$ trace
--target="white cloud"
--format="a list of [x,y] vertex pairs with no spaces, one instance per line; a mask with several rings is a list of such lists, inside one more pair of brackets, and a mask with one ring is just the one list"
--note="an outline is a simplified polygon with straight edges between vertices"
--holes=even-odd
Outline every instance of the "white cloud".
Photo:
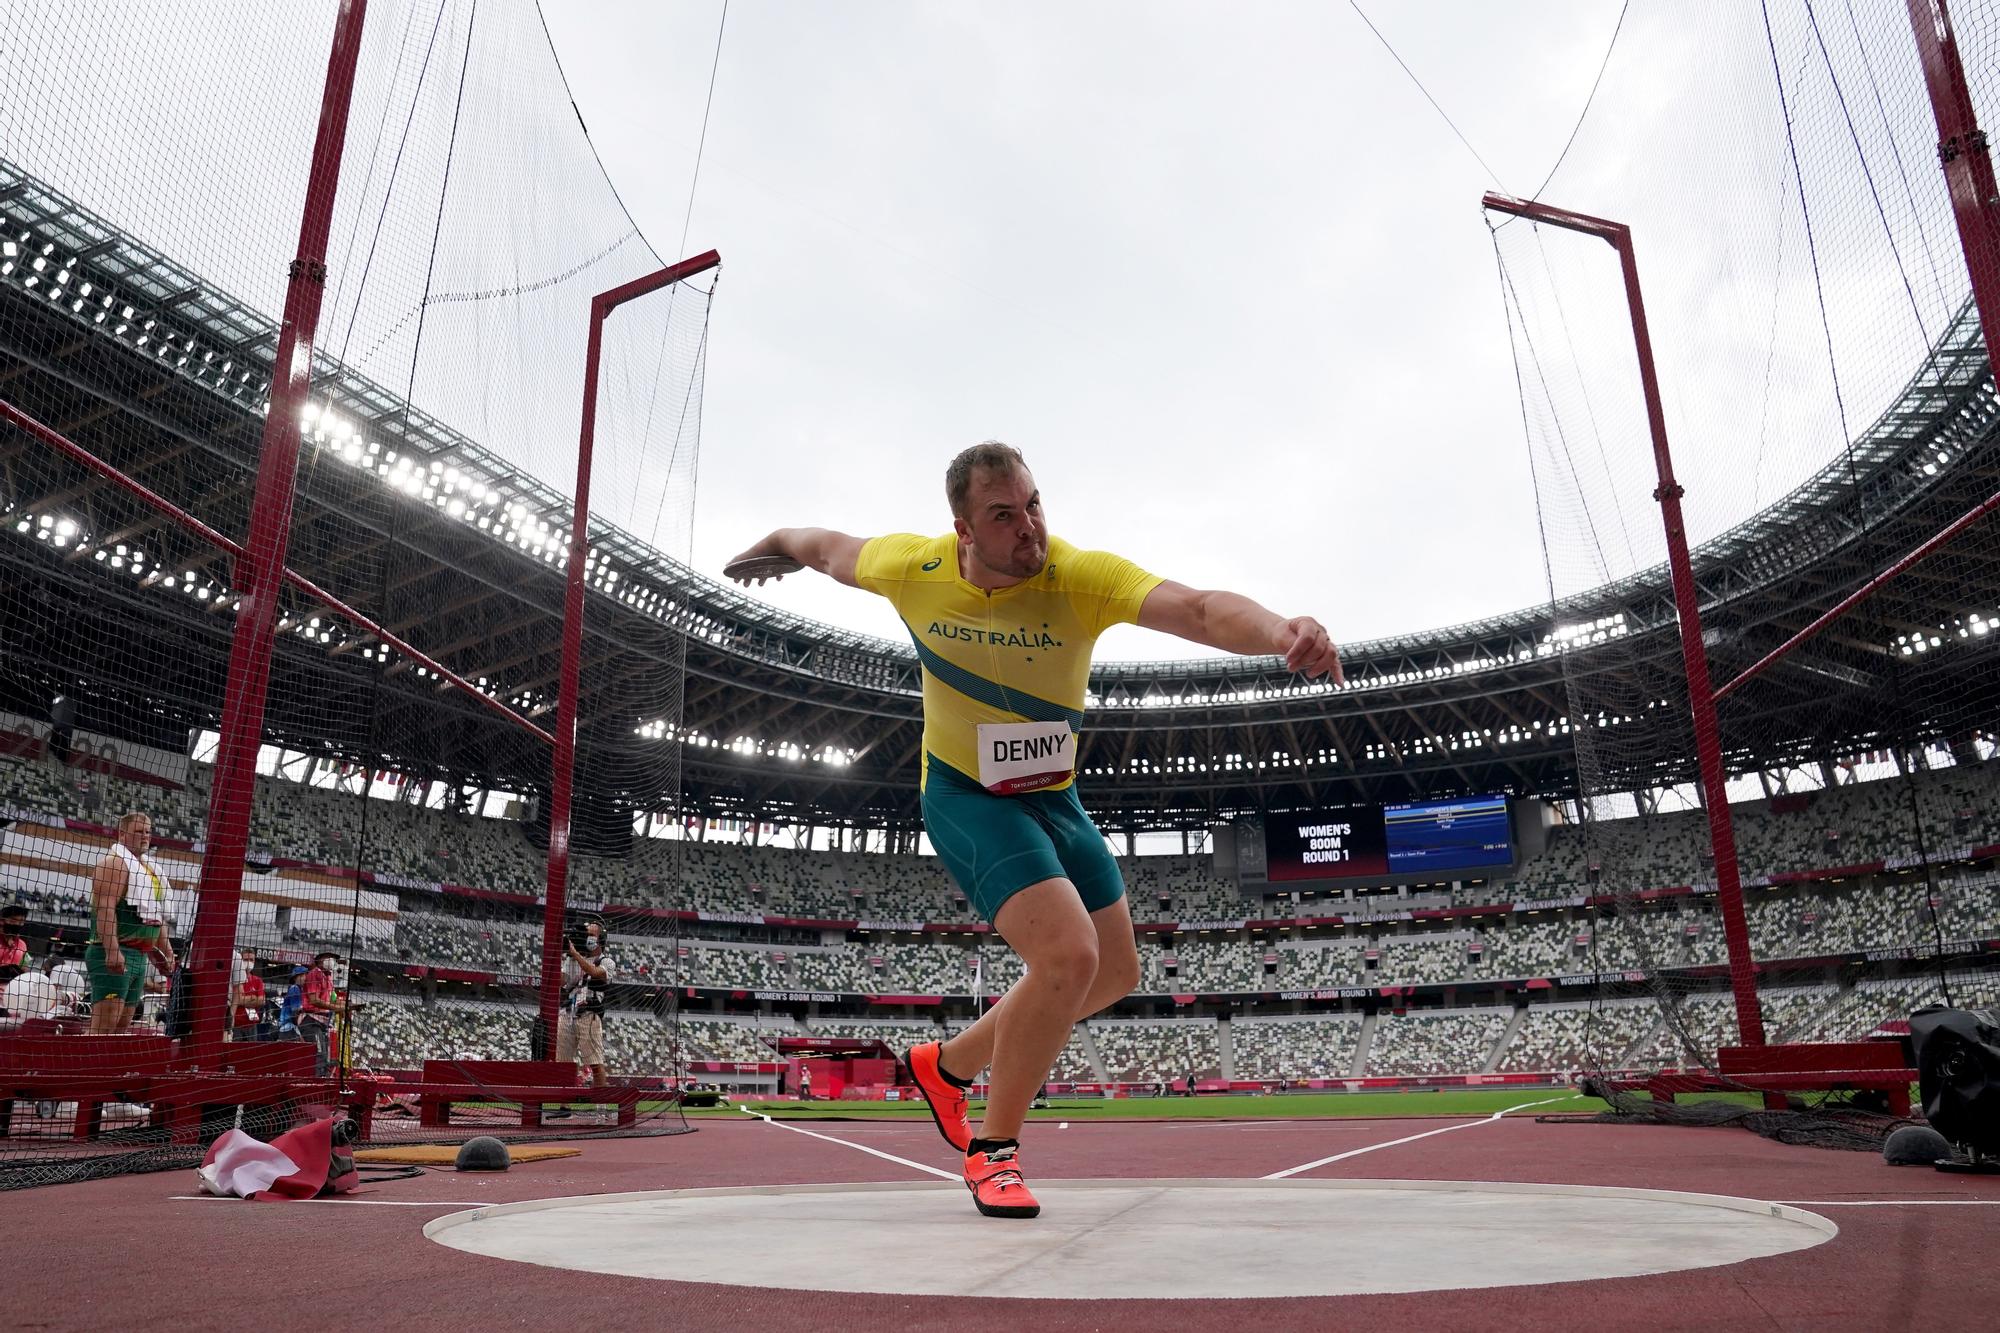
[[[1313,612],[1348,639],[1444,624],[1534,603],[1544,592],[1511,370],[1478,195],[1489,183],[1349,10],[1323,5],[1264,6],[1223,17],[1213,5],[738,5],[730,11],[688,250],[717,246],[725,257],[710,359],[695,560],[710,571],[772,526],[812,522],[858,532],[944,529],[943,464],[962,445],[998,436],[1026,451],[1048,498],[1053,528],[1074,541],[1119,550],[1175,579],[1244,591],[1287,613]],[[621,12],[551,9],[551,29],[597,147],[640,223],[663,251],[678,240],[714,40],[715,8],[632,6]],[[1497,13],[1489,6],[1375,16],[1499,169],[1526,178],[1546,170],[1585,94],[1616,6],[1583,3]],[[887,605],[807,576],[762,591],[776,605],[900,639]],[[1189,646],[1131,629],[1106,639],[1106,656],[1189,656]],[[1510,90],[1490,76],[1511,59],[1538,71]]]

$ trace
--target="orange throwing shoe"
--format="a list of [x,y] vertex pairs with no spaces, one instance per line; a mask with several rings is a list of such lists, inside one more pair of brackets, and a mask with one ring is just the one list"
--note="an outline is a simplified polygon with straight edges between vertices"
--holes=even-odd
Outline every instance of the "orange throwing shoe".
[[1039,1214],[1039,1205],[1025,1184],[1017,1164],[1018,1146],[1010,1145],[987,1152],[970,1152],[965,1159],[964,1178],[979,1211],[988,1217],[1033,1218]]
[[941,1136],[959,1153],[969,1152],[973,1136],[968,1116],[968,1101],[965,1090],[949,1081],[940,1067],[941,1042],[928,1042],[912,1047],[906,1058],[914,1079],[922,1092]]

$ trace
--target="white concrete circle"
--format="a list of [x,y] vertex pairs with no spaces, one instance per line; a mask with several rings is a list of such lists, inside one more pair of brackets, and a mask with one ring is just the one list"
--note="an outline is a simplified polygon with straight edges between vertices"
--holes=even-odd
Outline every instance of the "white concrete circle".
[[883,1183],[683,1190],[547,1199],[483,1208],[435,1219],[424,1230],[430,1239],[468,1252],[571,1270],[765,1288],[891,1294],[1059,1298],[1225,1298],[1409,1292],[1528,1285],[1713,1267],[1810,1248],[1838,1234],[1830,1220],[1799,1209],[1725,1196],[1583,1186],[1440,1181],[1038,1180],[1042,1216],[1033,1220],[985,1219],[957,1184]]

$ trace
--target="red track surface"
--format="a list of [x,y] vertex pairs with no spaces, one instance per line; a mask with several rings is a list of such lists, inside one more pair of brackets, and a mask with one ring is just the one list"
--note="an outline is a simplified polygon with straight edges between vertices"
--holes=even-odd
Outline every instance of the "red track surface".
[[[1776,1145],[1739,1130],[1491,1122],[1368,1153],[1307,1173],[1311,1176],[1561,1182],[1700,1191],[1810,1204],[1842,1228],[1836,1240],[1806,1251],[1719,1268],[1633,1279],[1408,1295],[1200,1302],[1034,1302],[835,1295],[594,1276],[473,1256],[423,1239],[423,1224],[460,1204],[627,1191],[762,1184],[922,1179],[907,1167],[749,1119],[705,1123],[694,1136],[586,1142],[582,1157],[519,1165],[502,1176],[438,1172],[370,1188],[358,1198],[435,1206],[187,1201],[192,1173],[143,1176],[15,1194],[0,1205],[11,1215],[8,1324],[25,1328],[116,1328],[168,1317],[180,1328],[397,1326],[552,1327],[579,1320],[632,1327],[851,1327],[1220,1328],[1251,1320],[1258,1329],[1595,1327],[1849,1329],[1992,1326],[2000,1288],[1990,1260],[2000,1239],[2000,1180],[1886,1166],[1878,1156]],[[1023,1154],[1046,1208],[1060,1208],[1062,1177],[1254,1177],[1454,1123],[1448,1120],[1082,1123],[1063,1131],[1033,1125]],[[811,1130],[940,1167],[955,1165],[929,1124],[812,1122]],[[1830,1206],[1824,1200],[1984,1200],[1996,1206]],[[910,1256],[913,1264],[949,1263],[941,1253]],[[99,1266],[109,1238],[122,1258]]]

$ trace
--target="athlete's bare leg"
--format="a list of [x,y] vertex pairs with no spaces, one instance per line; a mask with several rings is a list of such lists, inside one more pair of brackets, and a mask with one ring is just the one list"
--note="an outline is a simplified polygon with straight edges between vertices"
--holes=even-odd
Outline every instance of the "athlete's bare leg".
[[1011,896],[997,914],[995,926],[1029,969],[997,1007],[988,1097],[979,1138],[1015,1138],[1031,1102],[1064,1045],[1096,977],[1099,961],[1097,933],[1072,884],[1064,878],[1041,881]]
[[[1131,993],[1139,981],[1139,964],[1127,898],[1122,898],[1089,914],[1098,941],[1097,971],[1071,1026]],[[956,1077],[973,1080],[992,1062],[996,1034],[999,1029],[999,1014],[1020,984],[1015,985],[978,1019],[943,1044],[940,1061],[943,1068]]]

